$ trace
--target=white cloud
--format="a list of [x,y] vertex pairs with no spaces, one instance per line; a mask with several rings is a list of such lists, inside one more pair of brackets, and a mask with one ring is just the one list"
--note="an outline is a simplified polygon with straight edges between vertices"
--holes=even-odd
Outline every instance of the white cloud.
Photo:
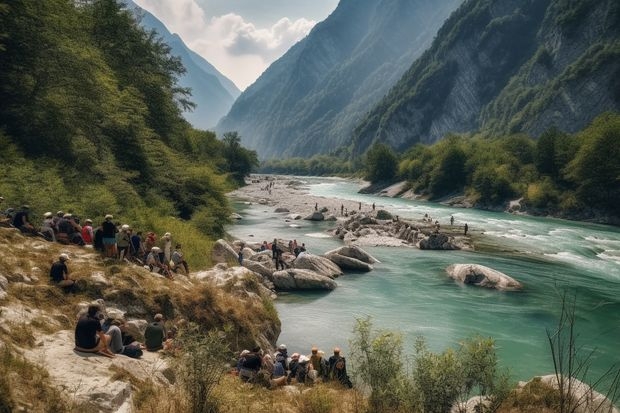
[[134,0],[141,6],[153,14],[165,24],[169,30],[178,34],[190,48],[202,56],[243,89],[256,80],[261,73],[275,60],[283,54],[295,43],[305,37],[317,22],[303,18],[293,21],[286,17],[282,18],[270,27],[261,28],[237,14],[231,13],[208,19],[204,11],[195,0],[177,0],[173,1],[150,0]]

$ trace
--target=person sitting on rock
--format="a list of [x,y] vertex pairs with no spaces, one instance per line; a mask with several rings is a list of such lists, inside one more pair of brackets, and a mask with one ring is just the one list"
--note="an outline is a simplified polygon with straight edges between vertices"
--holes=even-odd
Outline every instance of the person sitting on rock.
[[154,317],[154,321],[148,324],[145,331],[144,335],[145,339],[145,344],[147,351],[157,351],[163,349],[163,344],[166,339],[167,334],[165,328],[163,321],[163,315],[158,313]]
[[133,343],[126,345],[123,342],[123,334],[121,328],[123,320],[113,319],[109,321],[109,327],[106,334],[109,338],[108,347],[111,352],[115,354],[122,354],[132,358],[140,358],[143,353],[139,343]]
[[56,241],[54,226],[53,221],[53,216],[52,212],[45,212],[43,221],[41,225],[40,231],[44,236],[48,240],[54,242]]
[[287,378],[287,382],[290,384],[293,378],[296,378],[297,374],[297,370],[299,367],[299,362],[300,354],[298,353],[293,353],[289,362],[289,373]]
[[33,225],[29,222],[29,209],[30,209],[28,205],[23,205],[20,211],[16,213],[13,217],[12,224],[14,227],[19,229],[22,233],[31,234],[36,234],[37,232]]
[[67,253],[63,253],[59,255],[59,260],[53,263],[50,270],[50,277],[55,284],[62,288],[66,292],[73,292],[75,288],[75,281],[69,277],[69,271],[66,262],[69,261],[69,257]]
[[287,348],[285,344],[280,344],[275,354],[274,355],[275,362],[281,364],[282,367],[285,372],[288,370],[289,366],[288,356],[287,352]]
[[319,352],[318,347],[312,347],[311,352],[310,361],[312,365],[314,371],[316,371],[316,376],[318,377],[313,377],[314,381],[318,378],[325,380],[329,377],[329,368],[327,362],[323,356],[323,352]]
[[249,353],[244,356],[239,373],[241,380],[245,382],[253,382],[262,365],[261,349],[257,346]]
[[347,387],[352,388],[353,386],[347,374],[346,367],[346,361],[344,357],[340,354],[340,350],[337,346],[334,350],[334,354],[329,358],[330,378],[338,381],[343,385]]
[[186,275],[189,275],[189,268],[187,262],[184,260],[182,250],[181,252],[182,244],[177,244],[172,254],[171,261],[174,265],[172,268],[172,271],[175,272],[182,266],[185,271]]
[[95,353],[113,358],[115,356],[108,348],[110,337],[103,333],[99,316],[101,308],[97,305],[89,305],[87,313],[78,320],[75,330],[75,350],[80,352]]
[[61,220],[57,223],[58,229],[58,239],[67,242],[78,245],[85,245],[81,234],[82,228],[75,220],[75,219],[71,213],[66,213]]

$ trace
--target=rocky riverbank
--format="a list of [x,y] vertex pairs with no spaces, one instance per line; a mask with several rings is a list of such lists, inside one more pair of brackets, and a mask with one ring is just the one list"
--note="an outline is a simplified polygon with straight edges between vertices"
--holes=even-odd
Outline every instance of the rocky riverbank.
[[[290,220],[301,219],[334,221],[334,228],[329,232],[349,245],[366,246],[415,247],[423,249],[440,249],[444,250],[461,249],[474,249],[472,238],[464,233],[463,226],[440,225],[430,217],[421,217],[417,220],[404,220],[391,212],[381,209],[377,205],[336,198],[329,198],[311,195],[307,184],[303,181],[285,176],[268,176],[264,177],[254,176],[246,185],[229,194],[234,199],[270,206],[275,212],[288,213],[284,218]],[[394,190],[385,192],[385,196],[394,196]]]

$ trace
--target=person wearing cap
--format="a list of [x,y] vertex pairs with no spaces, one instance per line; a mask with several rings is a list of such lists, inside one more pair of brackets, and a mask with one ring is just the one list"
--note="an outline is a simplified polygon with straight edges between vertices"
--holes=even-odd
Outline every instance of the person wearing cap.
[[154,321],[148,324],[145,331],[144,335],[145,339],[145,344],[147,351],[157,351],[163,349],[163,344],[166,339],[166,332],[165,327],[163,321],[163,315],[158,313],[154,317]]
[[69,259],[68,255],[66,253],[62,253],[59,257],[58,261],[53,263],[50,269],[50,277],[53,282],[58,286],[64,289],[65,292],[73,292],[75,285],[75,281],[69,277],[69,272],[68,268],[66,264]]
[[94,240],[94,232],[92,226],[92,220],[90,219],[85,219],[83,227],[82,225],[81,234],[83,240],[86,245],[92,245]]
[[30,209],[28,205],[23,205],[19,212],[16,213],[13,218],[12,225],[17,228],[23,233],[35,234],[37,232],[34,227],[29,220],[29,209]]
[[63,239],[71,243],[78,245],[85,245],[81,234],[82,228],[75,220],[74,216],[70,213],[65,213],[62,218],[58,223],[58,236],[59,240]]
[[118,258],[122,261],[127,256],[129,249],[131,241],[130,228],[128,224],[122,225],[120,231],[116,235],[116,242],[118,253]]
[[244,356],[239,373],[241,380],[245,382],[253,381],[260,369],[262,365],[262,361],[261,350],[259,346],[256,346],[252,351]]
[[298,353],[293,353],[291,356],[289,363],[289,373],[287,379],[287,383],[291,383],[292,379],[297,377],[297,370],[299,366],[299,362],[300,354]]
[[54,242],[56,241],[52,212],[46,212],[40,229],[40,232],[44,234],[45,238]]
[[274,354],[274,359],[276,363],[281,363],[282,367],[285,372],[288,370],[289,361],[288,359],[287,348],[285,344],[280,344],[277,349],[277,350]]
[[104,256],[107,258],[117,258],[116,241],[117,228],[112,220],[113,216],[109,214],[104,217],[104,221],[101,225],[102,229],[102,239],[104,247]]
[[170,276],[168,267],[161,260],[161,249],[158,247],[152,247],[151,250],[147,256],[145,263],[149,268],[150,271],[167,276]]

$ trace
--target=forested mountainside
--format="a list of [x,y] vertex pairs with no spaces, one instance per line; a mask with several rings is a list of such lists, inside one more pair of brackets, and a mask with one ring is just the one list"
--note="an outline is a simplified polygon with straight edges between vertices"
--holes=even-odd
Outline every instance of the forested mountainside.
[[244,144],[257,151],[261,158],[273,158],[281,156],[308,156],[329,151],[348,144],[353,128],[382,97],[412,63],[430,45],[437,30],[453,10],[457,8],[462,0],[341,0],[336,10],[324,21],[316,26],[306,38],[298,43],[264,72],[262,76],[239,97],[228,114],[217,126],[216,131],[238,131]]
[[620,110],[620,3],[615,0],[467,0],[443,25],[432,45],[412,66],[390,92],[367,116],[356,129],[353,140],[353,155],[363,154],[374,142],[384,142],[398,151],[419,143],[435,143],[446,134],[479,131],[494,135],[523,132],[535,137],[552,127],[571,133],[582,129],[600,113],[610,110]]
[[137,24],[132,13],[115,0],[93,0],[77,2],[72,0],[14,1],[0,0],[0,161],[3,166],[0,192],[5,199],[5,207],[29,204],[33,213],[30,219],[38,225],[44,212],[62,209],[95,219],[109,213],[120,216],[123,220],[157,230],[163,220],[169,225],[188,225],[184,232],[196,235],[193,241],[198,246],[197,230],[207,237],[220,236],[230,213],[225,193],[236,184],[256,161],[256,154],[242,148],[234,134],[219,141],[213,132],[194,130],[180,114],[192,96],[176,83],[184,69],[179,59],[170,55],[170,47]]
[[127,5],[136,14],[138,21],[147,31],[154,30],[162,37],[163,41],[171,47],[171,55],[179,57],[186,70],[180,77],[179,86],[191,88],[192,101],[197,106],[192,110],[187,110],[183,112],[184,117],[195,127],[205,130],[213,128],[222,117],[228,113],[234,101],[242,93],[231,80],[222,75],[213,65],[196,53],[189,49],[178,35],[170,33],[163,23],[150,13],[142,9],[130,0],[126,0]]

